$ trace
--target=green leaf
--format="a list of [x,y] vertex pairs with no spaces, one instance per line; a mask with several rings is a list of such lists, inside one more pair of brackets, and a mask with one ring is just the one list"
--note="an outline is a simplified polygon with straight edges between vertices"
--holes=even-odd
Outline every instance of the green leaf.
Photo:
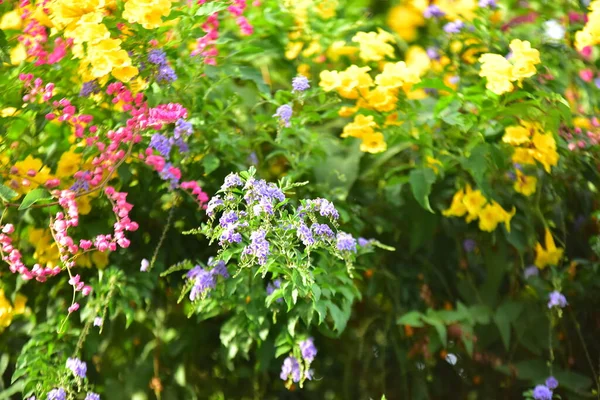
[[431,208],[429,201],[429,196],[432,186],[436,179],[436,176],[433,170],[429,168],[420,168],[411,171],[409,179],[413,195],[420,205],[431,213],[435,213]]
[[203,16],[208,16],[220,11],[221,11],[227,8],[227,4],[220,4],[216,2],[209,2],[211,3],[206,3],[200,6],[198,10],[196,11],[195,15],[196,17]]
[[334,329],[340,334],[345,328],[350,315],[349,309],[341,310],[337,305],[333,303],[328,301],[327,306],[334,322]]
[[501,338],[507,351],[509,348],[510,343],[511,327],[511,323],[517,319],[523,308],[523,305],[520,303],[509,301],[505,301],[496,311],[493,317],[493,319],[500,332]]
[[203,158],[202,163],[205,170],[205,173],[208,175],[213,172],[219,167],[220,163],[220,162],[219,158],[214,155],[210,154]]
[[419,312],[415,311],[411,311],[403,315],[397,319],[397,324],[402,325],[407,325],[413,327],[423,327],[424,325],[421,319],[423,315]]
[[18,193],[8,187],[4,186],[5,185],[0,185],[0,198],[5,201],[8,202],[14,198],[18,195]]
[[25,197],[21,203],[18,209],[23,210],[27,209],[37,202],[44,200],[49,200],[53,198],[51,194],[45,189],[41,188],[37,188],[29,192]]
[[447,334],[446,327],[441,320],[435,317],[423,316],[423,321],[434,327],[438,334],[440,338],[440,340],[443,346],[446,347],[447,343]]

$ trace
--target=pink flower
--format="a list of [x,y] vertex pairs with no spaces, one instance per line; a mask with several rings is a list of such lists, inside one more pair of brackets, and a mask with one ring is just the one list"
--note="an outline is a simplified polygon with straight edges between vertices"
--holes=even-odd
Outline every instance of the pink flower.
[[79,308],[79,304],[77,302],[73,303],[68,309],[68,312],[71,313],[72,313],[78,310]]

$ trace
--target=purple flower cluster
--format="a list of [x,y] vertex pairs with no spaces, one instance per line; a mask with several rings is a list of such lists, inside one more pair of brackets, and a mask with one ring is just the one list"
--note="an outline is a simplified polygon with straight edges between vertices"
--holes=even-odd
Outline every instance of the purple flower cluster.
[[208,263],[208,265],[214,267],[209,270],[197,265],[186,274],[187,278],[194,281],[189,297],[192,302],[199,297],[207,295],[209,291],[216,287],[216,276],[219,275],[224,278],[228,278],[229,274],[225,266],[225,262],[221,260],[215,261],[211,258]]
[[292,79],[292,83],[293,91],[296,92],[302,92],[309,89],[310,87],[309,81],[306,76],[300,75]]
[[478,7],[485,8],[496,9],[497,7],[497,5],[496,0],[479,0],[478,5],[480,6]]
[[66,400],[66,393],[64,389],[62,388],[55,388],[50,391],[47,396],[47,400]]
[[459,33],[464,27],[464,22],[460,20],[456,20],[448,23],[444,25],[443,30],[447,33]]
[[464,249],[467,253],[471,253],[476,249],[477,245],[477,243],[472,239],[465,239],[463,243],[463,247]]
[[84,378],[86,377],[87,367],[86,363],[76,358],[68,358],[66,363],[66,367],[71,370],[76,377]]
[[293,382],[299,382],[301,378],[301,374],[300,367],[298,360],[293,356],[289,356],[284,360],[281,371],[280,376],[281,380],[287,381],[290,376]]
[[431,5],[427,7],[423,13],[423,15],[426,19],[435,18],[440,18],[446,15],[438,6],[434,5]]
[[341,231],[337,233],[336,242],[336,248],[341,251],[345,251],[356,252],[357,241],[353,236],[347,233]]
[[95,94],[100,92],[100,88],[96,80],[91,80],[93,81],[84,82],[80,91],[79,96],[82,97],[87,97],[91,95],[91,94]]
[[306,247],[316,244],[314,239],[310,228],[303,222],[301,222],[297,229],[297,236]]
[[150,146],[161,154],[164,158],[169,158],[170,153],[172,145],[170,139],[164,135],[159,133],[156,133],[151,137]]
[[339,218],[339,214],[332,202],[322,198],[318,198],[313,200],[308,200],[306,203],[306,207],[313,210],[317,211],[322,216],[328,217],[336,220]]
[[250,237],[251,243],[244,248],[243,253],[245,255],[251,255],[257,258],[259,265],[264,265],[270,252],[270,245],[266,238],[266,232],[263,228],[253,232]]
[[358,244],[360,247],[364,247],[369,246],[373,243],[374,240],[372,239],[368,239],[361,237],[359,237],[358,240]]
[[312,337],[300,342],[299,345],[303,359],[308,363],[312,363],[317,354],[317,349],[314,344],[314,339]]
[[92,392],[88,392],[85,398],[85,400],[100,400],[100,395]]
[[285,127],[289,127],[290,125],[290,120],[292,116],[293,112],[292,108],[288,103],[277,108],[276,112],[273,116],[273,117],[277,117],[279,118],[279,122],[285,126]]
[[150,63],[156,66],[157,70],[156,78],[157,82],[162,83],[169,83],[173,82],[177,80],[177,76],[175,72],[168,64],[165,52],[160,49],[153,49],[148,53],[147,60]]
[[189,151],[188,146],[184,139],[193,133],[193,129],[192,124],[180,118],[176,122],[173,134],[173,137],[168,137],[164,134],[156,133],[151,136],[150,147],[154,149],[167,159],[169,159],[172,147],[177,146],[180,153],[185,153]]
[[555,377],[551,376],[546,379],[546,380],[544,385],[537,385],[534,389],[532,394],[534,400],[552,400],[553,394],[553,390],[557,388],[559,383]]
[[549,296],[548,307],[550,309],[554,307],[564,308],[568,304],[565,296],[559,292],[557,291],[552,291]]
[[211,198],[207,205],[206,212],[209,217],[213,217],[216,209],[224,204],[223,200],[217,195]]
[[243,186],[243,183],[241,179],[237,173],[230,173],[225,179],[223,185],[221,186],[221,190],[226,190],[232,187]]
[[315,235],[323,237],[326,237],[330,238],[334,236],[334,234],[330,227],[326,224],[322,224],[316,223],[312,225],[312,229]]
[[[224,228],[219,239],[219,243],[221,246],[227,242],[230,243],[237,243],[241,242],[242,238],[241,234],[237,230],[244,227],[248,226],[248,222],[240,222],[238,214],[232,210],[224,213],[221,217],[219,221],[220,226]],[[240,216],[245,216],[246,214],[244,212],[240,212]]]
[[264,180],[257,180],[253,178],[249,178],[244,187],[245,193],[244,198],[248,206],[251,206],[254,214],[258,215],[264,212],[271,215],[273,214],[273,201],[282,202],[285,200],[285,195],[274,183],[268,183]]

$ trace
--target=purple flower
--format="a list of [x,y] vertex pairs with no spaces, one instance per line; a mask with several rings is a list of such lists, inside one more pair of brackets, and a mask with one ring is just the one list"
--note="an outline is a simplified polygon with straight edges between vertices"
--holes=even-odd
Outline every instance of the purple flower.
[[228,278],[229,276],[228,270],[227,270],[225,261],[221,260],[216,260],[216,261],[211,257],[208,261],[208,265],[212,267],[213,267],[210,272],[211,274],[215,275],[219,275],[223,277],[224,278]]
[[164,135],[159,133],[155,133],[151,138],[149,146],[159,152],[163,157],[168,158],[172,147],[170,140]]
[[468,253],[470,253],[474,251],[477,245],[475,241],[472,239],[466,239],[465,241],[464,239],[463,246],[464,250]]
[[171,163],[166,163],[163,168],[163,169],[159,174],[160,177],[164,180],[169,181],[169,184],[172,189],[178,187],[179,181],[180,178],[172,172],[172,167],[173,167]]
[[306,224],[302,222],[298,227],[297,230],[297,235],[304,245],[308,247],[309,246],[313,245],[315,242],[314,238],[313,238],[311,230]]
[[270,245],[266,238],[266,232],[264,229],[260,229],[251,233],[251,237],[250,235],[251,243],[243,249],[243,254],[252,255],[256,257],[260,265],[264,265],[270,252]]
[[314,359],[317,354],[317,349],[314,344],[314,339],[312,337],[300,342],[299,345],[303,359],[310,364]]
[[159,49],[153,49],[148,53],[147,60],[150,63],[161,66],[167,63],[166,56],[165,52],[163,50]]
[[497,7],[496,1],[494,0],[479,0],[478,5],[480,6],[478,7],[485,8],[496,9]]
[[219,220],[219,224],[223,227],[227,227],[232,224],[238,221],[238,217],[235,211],[231,210],[224,213],[223,214]]
[[556,307],[563,308],[568,304],[566,299],[564,295],[557,291],[554,291],[549,294],[548,308]]
[[460,80],[460,77],[458,76],[453,76],[449,78],[449,82],[453,84],[457,84]]
[[544,385],[538,385],[534,388],[533,393],[533,398],[536,400],[551,400],[552,398],[552,392],[549,388]]
[[216,281],[214,275],[205,269],[200,266],[196,266],[188,272],[187,277],[194,280],[193,286],[192,286],[189,297],[191,301],[195,301],[199,296],[204,296],[212,289],[216,286]]
[[325,199],[321,198],[316,199],[307,201],[307,206],[315,208],[321,216],[331,217],[329,218],[337,219],[339,218],[339,214],[332,203]]
[[429,58],[435,60],[437,60],[441,57],[440,56],[438,49],[435,47],[428,47],[426,51]]
[[100,400],[100,395],[92,392],[88,392],[85,398],[85,400]]
[[293,382],[299,382],[301,378],[300,366],[297,359],[293,356],[289,356],[284,360],[281,371],[280,376],[281,380],[287,381],[290,376]]
[[336,242],[336,246],[338,250],[343,251],[349,251],[356,252],[356,247],[357,243],[355,239],[349,234],[341,231],[337,233]]
[[278,117],[280,122],[281,123],[286,127],[290,127],[290,120],[292,116],[293,112],[292,108],[288,103],[277,108],[276,113],[272,116],[274,117]]
[[102,317],[98,317],[100,316],[96,317],[95,318],[93,324],[93,325],[98,327],[102,327],[103,323],[103,321]]
[[219,196],[215,196],[210,199],[210,200],[207,205],[207,207],[206,212],[209,217],[213,217],[214,216],[214,212],[216,208],[221,206],[224,204],[222,200]]
[[292,83],[293,91],[298,92],[302,92],[310,88],[309,80],[304,76],[300,75],[292,79]]
[[142,259],[140,269],[141,272],[146,272],[148,270],[149,266],[149,262],[146,258]]
[[333,237],[334,235],[333,231],[331,229],[327,224],[322,224],[316,223],[312,225],[312,229],[316,236],[322,236]]
[[173,82],[177,80],[177,76],[175,72],[170,66],[166,65],[163,65],[158,68],[158,73],[156,77],[157,82],[162,83],[169,83]]
[[247,161],[250,165],[258,166],[259,161],[257,156],[256,153],[257,152],[253,152],[248,156]]
[[50,391],[47,396],[47,400],[66,400],[66,393],[64,389],[62,388],[55,388]]
[[193,132],[193,127],[191,123],[186,121],[185,120],[180,118],[176,122],[174,132],[174,137],[177,139],[183,136],[183,135],[188,136],[190,136]]
[[431,5],[427,7],[427,9],[423,12],[423,16],[427,19],[434,18],[439,18],[445,16],[445,14],[438,6],[434,5]]
[[264,212],[268,214],[273,214],[273,206],[272,201],[275,200],[281,202],[285,200],[285,196],[281,190],[273,183],[268,183],[264,180],[257,180],[253,178],[248,179],[244,188],[246,191],[244,198],[246,202],[249,206],[252,205],[253,213],[258,214]]
[[559,384],[559,383],[555,377],[551,376],[546,379],[545,384],[550,390],[553,390],[557,388]]
[[223,231],[220,237],[219,244],[222,246],[225,242],[232,243],[239,243],[242,241],[242,237],[240,233],[235,232],[236,225],[231,225]]
[[532,265],[533,266],[528,266],[524,271],[524,278],[527,279],[528,279],[534,276],[538,276],[539,275],[539,271],[537,267]]
[[96,80],[91,80],[93,81],[84,82],[80,91],[79,96],[82,97],[87,97],[100,91],[100,89]]
[[230,173],[225,179],[223,185],[221,186],[221,190],[225,190],[230,188],[232,187],[243,186],[243,183],[241,179],[237,173]]
[[306,369],[305,372],[305,379],[310,380],[312,380],[314,376],[314,371],[311,369]]
[[595,86],[600,89],[600,77],[596,78],[595,77],[594,82]]
[[358,240],[358,245],[361,247],[365,247],[371,245],[371,244],[373,241],[373,239],[368,239],[361,237],[359,237]]
[[86,377],[87,367],[86,363],[76,358],[68,358],[66,363],[66,367],[72,371],[74,375],[81,378],[85,378]]
[[458,33],[462,30],[464,26],[464,22],[460,20],[450,22],[444,25],[443,30],[447,33]]

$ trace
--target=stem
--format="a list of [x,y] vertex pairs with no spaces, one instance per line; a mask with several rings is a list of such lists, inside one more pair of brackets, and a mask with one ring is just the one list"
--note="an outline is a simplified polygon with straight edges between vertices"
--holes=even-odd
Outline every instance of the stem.
[[170,227],[172,219],[174,212],[175,206],[173,205],[170,210],[169,213],[167,221],[160,238],[156,248],[153,254],[148,270],[150,271],[153,267],[156,261],[157,256],[160,249],[166,237],[167,232]]
[[597,398],[600,399],[600,381],[597,375],[589,352],[584,340],[583,336],[581,332],[580,326],[574,315],[573,311],[569,308],[569,314],[574,324],[579,339],[581,343],[588,362],[593,375],[596,386],[597,392]]

